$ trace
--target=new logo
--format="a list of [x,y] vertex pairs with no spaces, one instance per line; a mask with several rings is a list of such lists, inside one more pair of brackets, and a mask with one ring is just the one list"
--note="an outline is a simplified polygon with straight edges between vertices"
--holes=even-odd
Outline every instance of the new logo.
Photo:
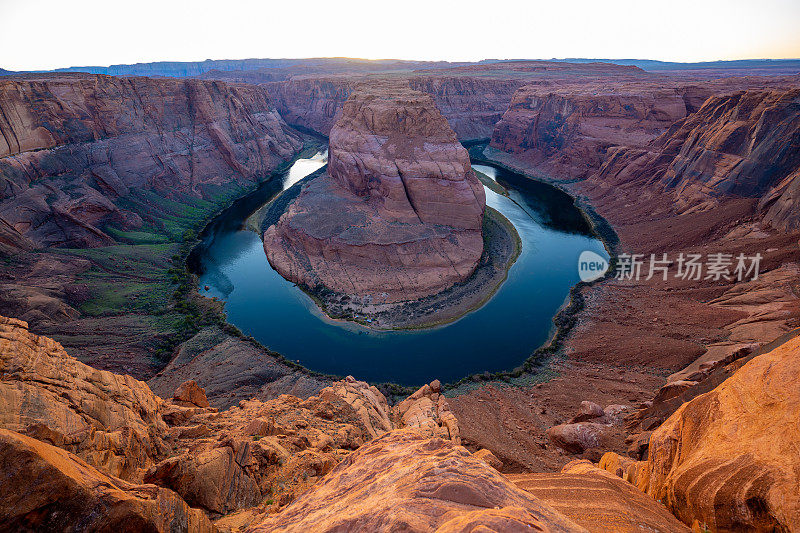
[[582,251],[578,261],[578,271],[580,278],[583,282],[590,282],[599,279],[604,276],[609,267],[608,261],[600,255],[592,251]]

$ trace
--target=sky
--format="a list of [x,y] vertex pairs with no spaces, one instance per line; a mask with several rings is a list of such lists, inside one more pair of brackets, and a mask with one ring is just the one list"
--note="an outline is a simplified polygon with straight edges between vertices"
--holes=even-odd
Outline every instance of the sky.
[[537,1],[481,0],[411,0],[392,2],[352,0],[327,1],[207,0],[0,0],[0,69],[28,70],[159,61],[193,61],[210,59],[333,57],[389,58],[464,61],[516,58],[542,59],[575,57],[655,59],[673,61],[698,61],[755,58],[800,58],[800,0],[675,0],[667,1],[629,0],[561,0]]

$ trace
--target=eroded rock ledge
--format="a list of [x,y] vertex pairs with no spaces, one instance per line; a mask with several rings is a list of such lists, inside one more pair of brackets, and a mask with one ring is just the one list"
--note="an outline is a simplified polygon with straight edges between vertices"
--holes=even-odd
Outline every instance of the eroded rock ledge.
[[469,156],[435,106],[430,96],[400,85],[381,84],[361,87],[351,95],[330,135],[329,171],[308,184],[275,224],[266,228],[264,234],[265,251],[272,266],[287,279],[314,290],[326,290],[345,295],[365,305],[409,301],[435,294],[471,276],[483,253],[482,225],[485,202],[483,188],[471,170]]

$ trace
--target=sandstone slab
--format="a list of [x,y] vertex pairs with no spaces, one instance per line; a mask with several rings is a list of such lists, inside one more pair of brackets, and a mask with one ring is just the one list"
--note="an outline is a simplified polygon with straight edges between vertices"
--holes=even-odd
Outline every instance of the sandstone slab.
[[4,467],[0,471],[0,529],[8,531],[128,531],[179,532],[208,533],[217,531],[202,511],[190,508],[175,492],[152,485],[137,485],[104,474],[69,452],[15,432],[0,429],[0,461]]
[[472,531],[480,530],[515,531],[524,526],[545,531],[580,531],[584,530],[527,492],[516,487],[492,468],[462,448],[442,439],[428,439],[413,431],[406,430],[390,433],[376,439],[352,454],[315,487],[279,514],[268,518],[253,528],[252,532],[365,530],[374,531],[391,531],[400,529],[410,531]]

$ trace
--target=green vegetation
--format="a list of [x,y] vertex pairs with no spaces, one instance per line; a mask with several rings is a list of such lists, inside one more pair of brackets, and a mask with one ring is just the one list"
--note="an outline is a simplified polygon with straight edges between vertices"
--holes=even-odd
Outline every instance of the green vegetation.
[[153,233],[138,231],[132,231],[128,232],[119,230],[113,227],[109,227],[106,231],[111,236],[118,241],[130,244],[161,244],[169,242],[168,237],[164,235]]
[[122,245],[91,249],[70,249],[58,250],[59,253],[85,258],[90,260],[94,266],[79,277],[79,281],[85,285],[87,293],[82,296],[84,300],[78,307],[83,314],[96,317],[143,311],[149,314],[161,314],[153,311],[166,309],[170,300],[172,292],[166,271],[171,265],[171,257],[178,251],[178,244],[143,245]]
[[[234,201],[259,187],[261,183],[253,183],[248,186],[237,185],[233,176],[225,186],[206,186],[203,192],[206,199],[173,193],[169,199],[149,190],[137,190],[118,201],[120,207],[139,214],[144,223],[137,231],[125,231],[111,225],[102,229],[120,244],[100,248],[78,249],[49,249],[50,253],[85,259],[91,262],[91,267],[78,274],[70,303],[86,317],[102,320],[98,327],[118,328],[128,342],[143,347],[151,353],[157,366],[164,364],[171,356],[177,346],[208,326],[215,325],[217,331],[242,337],[238,329],[226,323],[222,303],[202,296],[196,291],[197,279],[187,270],[186,261],[205,225]],[[297,158],[311,155],[320,149],[321,143],[314,141],[265,179],[269,179],[285,171]],[[75,335],[69,340],[79,343],[87,337]],[[300,366],[286,360],[290,366]]]

